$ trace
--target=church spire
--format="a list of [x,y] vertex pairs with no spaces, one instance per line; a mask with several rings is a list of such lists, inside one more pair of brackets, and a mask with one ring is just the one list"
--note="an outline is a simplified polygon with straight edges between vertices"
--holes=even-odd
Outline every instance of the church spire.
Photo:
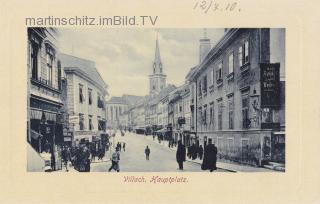
[[166,87],[166,76],[163,72],[163,68],[160,55],[159,41],[158,38],[158,31],[157,33],[156,42],[155,53],[155,57],[153,63],[152,69],[152,73],[153,74],[149,75],[150,85],[150,95],[153,96],[156,94],[157,94]]
[[155,57],[154,62],[158,64],[159,63],[161,63],[160,52],[158,38],[158,34],[157,32],[156,44],[155,53]]

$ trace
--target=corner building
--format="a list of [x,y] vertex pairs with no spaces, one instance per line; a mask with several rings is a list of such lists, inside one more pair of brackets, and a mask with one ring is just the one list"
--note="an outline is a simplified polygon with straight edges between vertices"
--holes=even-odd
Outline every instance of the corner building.
[[283,63],[270,63],[270,55],[272,52],[270,49],[270,29],[233,29],[227,29],[221,40],[214,46],[195,70],[188,78],[195,84],[191,101],[195,101],[195,110],[194,119],[196,128],[197,138],[200,144],[206,145],[210,137],[218,148],[218,159],[229,160],[254,165],[262,165],[272,160],[272,139],[276,132],[280,132],[280,114],[284,114],[284,105],[280,105],[279,97],[284,94],[280,90],[280,81],[279,77],[280,69],[284,69]]
[[68,113],[69,117],[77,117],[80,119],[74,125],[70,124],[70,130],[73,134],[73,143],[76,145],[83,141],[88,142],[96,142],[101,141],[101,137],[106,131],[106,117],[105,98],[108,93],[107,90],[107,85],[102,78],[97,70],[94,62],[92,61],[65,54],[61,54],[60,57],[63,69],[68,83],[67,88],[67,93],[68,97],[67,104]]

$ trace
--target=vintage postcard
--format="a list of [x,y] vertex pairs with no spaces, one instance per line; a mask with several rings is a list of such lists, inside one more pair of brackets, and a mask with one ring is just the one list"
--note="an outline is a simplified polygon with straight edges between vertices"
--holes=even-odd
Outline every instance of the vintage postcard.
[[94,29],[80,30],[68,28],[38,27],[27,27],[28,53],[28,108],[27,144],[28,171],[107,172],[114,170],[118,172],[153,172],[194,171],[201,172],[207,170],[211,172],[285,172],[285,28],[236,28],[170,29]]

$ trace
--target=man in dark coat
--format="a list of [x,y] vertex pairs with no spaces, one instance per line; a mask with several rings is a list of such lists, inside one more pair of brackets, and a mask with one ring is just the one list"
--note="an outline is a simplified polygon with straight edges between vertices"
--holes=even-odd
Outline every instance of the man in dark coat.
[[183,162],[186,161],[186,151],[185,147],[182,143],[180,139],[178,142],[178,145],[176,155],[176,159],[179,165],[179,170],[183,170]]
[[212,145],[212,140],[211,137],[208,141],[208,145],[204,147],[204,155],[203,162],[201,166],[201,169],[204,170],[210,170],[210,172],[211,172],[217,169],[216,167],[217,149],[215,145],[213,143]]
[[203,153],[203,149],[202,145],[200,145],[198,151],[200,161],[201,159],[202,161]]
[[150,150],[150,149],[147,145],[145,149],[146,160],[149,160]]

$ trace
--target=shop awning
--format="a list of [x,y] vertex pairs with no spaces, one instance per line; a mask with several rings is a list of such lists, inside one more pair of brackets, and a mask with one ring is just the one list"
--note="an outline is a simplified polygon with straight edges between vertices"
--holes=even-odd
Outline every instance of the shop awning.
[[167,129],[166,128],[163,128],[161,129],[154,132],[164,133],[162,132],[167,132]]
[[57,116],[57,114],[55,113],[51,113],[40,110],[36,110],[32,109],[30,111],[30,119],[34,119],[41,120],[42,118],[42,116],[43,112],[45,117],[44,119],[48,121],[54,121],[55,123]]
[[42,134],[39,133],[33,130],[31,130],[31,137],[36,140],[37,139],[40,137],[40,138],[43,137]]
[[31,109],[30,112],[30,119],[34,119],[41,120],[42,115],[42,111],[38,110],[35,110]]
[[56,114],[52,113],[44,112],[45,116],[47,121],[54,121],[55,123],[56,119]]
[[285,135],[285,131],[279,131],[277,132],[273,132],[274,135]]

